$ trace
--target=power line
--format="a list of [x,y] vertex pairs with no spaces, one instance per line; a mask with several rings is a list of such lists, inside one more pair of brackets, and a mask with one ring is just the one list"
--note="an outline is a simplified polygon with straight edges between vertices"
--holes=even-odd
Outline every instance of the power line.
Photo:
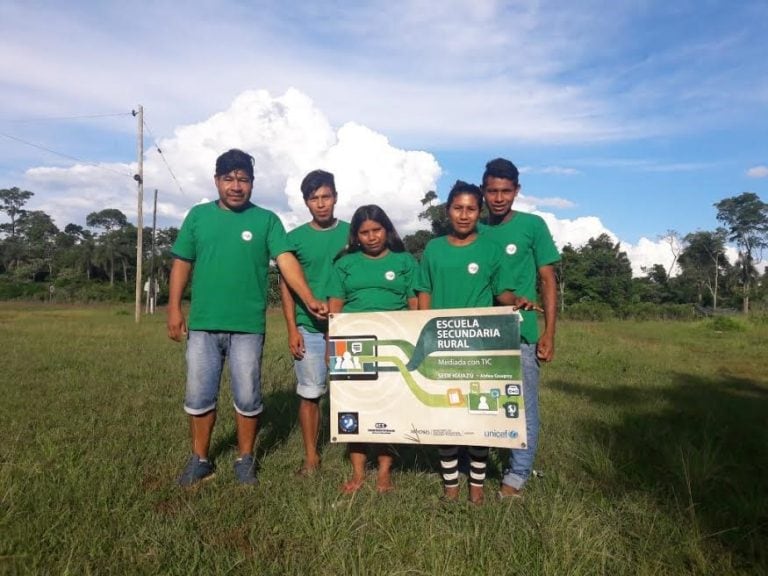
[[157,151],[162,159],[168,170],[172,178],[183,195],[184,193],[183,189],[180,183],[176,177],[171,167],[162,151],[157,142],[157,140],[153,133],[145,121],[144,122],[144,126],[149,133],[154,142],[154,146]]
[[0,132],[0,136],[7,138],[34,148],[42,150],[60,157],[75,161],[83,164],[92,166],[118,174],[122,176],[127,176],[133,178],[133,174],[122,172],[97,163],[87,161],[80,158],[65,154],[35,143],[31,142],[3,132]]
[[39,117],[32,117],[20,119],[0,119],[3,123],[15,123],[13,124],[51,121],[69,120],[88,119],[94,119],[111,117],[126,116],[131,115],[131,112],[121,112],[119,113],[110,113],[86,115],[61,116]]

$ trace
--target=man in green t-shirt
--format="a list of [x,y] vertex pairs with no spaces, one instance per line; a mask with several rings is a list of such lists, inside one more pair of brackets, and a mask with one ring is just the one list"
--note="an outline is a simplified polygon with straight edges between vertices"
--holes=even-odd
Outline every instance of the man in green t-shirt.
[[[319,400],[327,392],[326,335],[328,327],[326,320],[318,318],[309,311],[304,303],[295,298],[295,294],[285,283],[280,282],[282,307],[287,327],[289,348],[294,358],[294,366],[297,379],[297,393],[300,399],[298,417],[305,450],[304,462],[296,473],[300,476],[307,476],[315,472],[321,463],[317,445],[320,427],[320,415]],[[317,297],[326,299],[326,287],[332,268],[333,259],[347,244],[350,224],[337,219],[333,213],[337,200],[337,193],[333,174],[322,170],[314,170],[305,176],[301,184],[301,191],[306,205],[312,217],[310,221],[291,231],[288,235],[291,247],[302,267],[310,288]]]
[[[523,486],[531,474],[538,442],[539,417],[538,402],[539,363],[552,361],[554,354],[556,311],[556,280],[554,266],[561,258],[546,224],[540,216],[511,210],[520,188],[518,168],[509,160],[498,158],[487,163],[483,178],[483,192],[489,214],[487,226],[481,227],[481,234],[495,241],[503,250],[502,265],[517,278],[515,293],[531,301],[540,301],[543,307],[544,329],[539,336],[536,311],[523,309],[521,329],[521,354],[523,389],[526,416],[527,448],[510,451],[508,468],[504,472],[499,497],[519,497]],[[541,299],[537,298],[537,278],[540,282]]]
[[[240,150],[232,149],[217,158],[214,180],[219,196],[217,201],[197,205],[190,210],[184,221],[172,250],[174,258],[170,279],[167,324],[169,338],[178,341],[187,336],[187,377],[184,409],[189,415],[192,440],[192,453],[178,482],[182,486],[191,486],[213,476],[214,468],[208,457],[211,435],[216,417],[216,407],[224,358],[228,357],[237,428],[238,456],[234,466],[235,476],[242,484],[256,484],[253,450],[258,427],[258,416],[263,411],[260,374],[266,318],[268,272],[271,258],[275,260],[283,277],[312,313],[325,317],[328,307],[316,298],[307,284],[300,265],[291,251],[283,225],[275,214],[250,202],[254,178],[253,157]],[[192,300],[188,323],[182,311],[182,293],[192,276]]]

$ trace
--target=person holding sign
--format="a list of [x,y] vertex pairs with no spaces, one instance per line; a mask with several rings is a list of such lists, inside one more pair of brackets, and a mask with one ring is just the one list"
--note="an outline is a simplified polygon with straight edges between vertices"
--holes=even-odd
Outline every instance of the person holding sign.
[[[502,265],[502,250],[488,238],[478,235],[477,227],[484,197],[479,187],[459,180],[453,186],[445,203],[451,230],[447,236],[435,238],[428,243],[423,254],[415,288],[418,294],[418,309],[438,309],[484,307],[494,306],[494,297],[500,304],[529,308],[535,306],[524,298],[520,298],[510,291],[515,288],[515,278]],[[446,501],[456,501],[459,493],[458,446],[440,446],[439,451],[444,493],[442,499]],[[479,504],[484,500],[484,485],[489,448],[473,446],[468,448],[470,460],[469,498],[472,503]]]
[[[296,390],[299,397],[298,419],[305,450],[304,460],[296,474],[301,477],[312,475],[321,465],[317,446],[320,427],[320,398],[327,392],[326,335],[328,327],[327,320],[317,318],[285,283],[280,282],[282,308],[287,327],[289,348],[294,360],[294,368],[297,380]],[[311,221],[300,226],[287,234],[294,252],[303,269],[310,288],[317,297],[322,298],[331,272],[333,259],[346,245],[349,232],[349,224],[336,218],[334,213],[337,197],[334,175],[322,170],[314,170],[306,175],[300,186],[304,201],[312,217]]]
[[[350,223],[350,232],[347,250],[335,261],[332,274],[327,288],[329,313],[372,312],[417,309],[417,301],[412,285],[417,269],[417,263],[411,254],[406,251],[403,243],[386,213],[377,205],[366,205],[356,209]],[[349,447],[349,455],[353,470],[351,479],[342,485],[341,490],[346,493],[354,493],[364,485],[365,475],[367,443],[351,443]],[[393,456],[386,446],[380,446],[378,452],[378,470],[376,488],[380,494],[392,490],[391,471]],[[349,357],[341,361],[353,362],[355,358]]]
[[553,360],[556,317],[556,277],[553,265],[561,259],[545,221],[539,216],[512,210],[513,203],[520,189],[518,168],[509,160],[498,158],[487,163],[483,178],[483,190],[489,214],[487,226],[480,225],[480,233],[495,242],[503,249],[502,267],[517,275],[519,282],[518,293],[534,300],[537,296],[537,279],[540,280],[541,298],[543,307],[544,331],[539,335],[536,313],[524,310],[521,326],[521,353],[523,392],[526,416],[527,447],[510,451],[509,462],[498,494],[500,498],[519,497],[525,483],[531,475],[538,442],[539,417],[538,404],[539,363]]

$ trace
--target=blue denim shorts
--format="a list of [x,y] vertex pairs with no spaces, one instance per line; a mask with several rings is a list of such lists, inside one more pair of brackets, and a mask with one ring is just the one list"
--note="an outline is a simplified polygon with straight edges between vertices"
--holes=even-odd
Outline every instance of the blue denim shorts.
[[228,357],[234,407],[237,412],[245,416],[256,416],[263,411],[261,391],[261,363],[264,339],[264,334],[256,334],[225,332],[190,331],[188,335],[186,354],[187,364],[187,379],[184,409],[189,415],[202,415],[216,408],[224,360]]
[[304,341],[305,352],[303,359],[294,361],[294,367],[297,380],[296,392],[300,397],[312,400],[322,397],[327,391],[326,342],[325,335],[321,333],[308,332],[303,326],[299,326],[299,331]]

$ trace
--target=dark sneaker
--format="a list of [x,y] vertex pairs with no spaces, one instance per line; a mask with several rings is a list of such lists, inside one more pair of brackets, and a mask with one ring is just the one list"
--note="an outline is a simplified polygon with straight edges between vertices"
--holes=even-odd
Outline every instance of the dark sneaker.
[[207,460],[202,460],[196,455],[192,455],[189,459],[181,475],[178,480],[178,485],[185,487],[190,487],[201,481],[211,479],[214,474],[214,468],[211,462]]
[[238,482],[245,485],[255,485],[258,481],[255,474],[255,463],[252,455],[246,455],[237,459],[234,464],[234,470],[235,476]]

